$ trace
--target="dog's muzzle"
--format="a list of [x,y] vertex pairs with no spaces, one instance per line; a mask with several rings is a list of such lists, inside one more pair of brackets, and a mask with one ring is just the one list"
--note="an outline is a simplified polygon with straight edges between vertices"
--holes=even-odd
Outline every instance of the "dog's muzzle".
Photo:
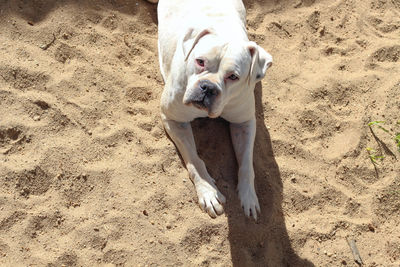
[[220,93],[220,91],[216,85],[211,82],[207,80],[203,80],[198,83],[198,86],[194,91],[185,104],[193,104],[195,107],[209,111],[213,103]]

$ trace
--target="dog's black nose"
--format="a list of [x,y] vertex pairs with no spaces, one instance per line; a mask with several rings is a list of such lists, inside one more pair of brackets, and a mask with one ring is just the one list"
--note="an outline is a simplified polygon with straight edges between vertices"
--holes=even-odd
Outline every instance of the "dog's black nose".
[[205,80],[200,82],[199,87],[203,90],[204,94],[208,96],[215,95],[215,96],[218,95],[218,90],[216,85],[207,80]]

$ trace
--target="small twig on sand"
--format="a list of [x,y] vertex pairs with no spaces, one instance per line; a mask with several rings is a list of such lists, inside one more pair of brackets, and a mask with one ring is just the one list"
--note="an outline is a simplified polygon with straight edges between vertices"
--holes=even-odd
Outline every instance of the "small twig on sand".
[[347,238],[347,241],[352,251],[353,256],[356,263],[360,265],[360,266],[363,265],[363,261],[362,260],[354,239]]
[[129,48],[131,48],[131,46],[127,40],[126,39],[126,35],[123,36],[125,37],[123,37],[125,45]]
[[46,50],[55,42],[56,38],[54,32],[53,34],[53,40],[47,44],[44,44],[40,46],[41,49]]

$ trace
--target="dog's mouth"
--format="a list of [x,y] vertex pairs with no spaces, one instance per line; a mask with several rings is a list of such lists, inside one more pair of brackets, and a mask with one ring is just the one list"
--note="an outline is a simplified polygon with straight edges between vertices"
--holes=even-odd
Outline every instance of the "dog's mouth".
[[203,110],[208,111],[211,109],[214,99],[215,101],[216,94],[212,92],[205,92],[201,90],[197,90],[199,91],[195,94],[191,95],[188,99],[184,100],[184,104],[187,105],[192,105],[197,108]]
[[199,96],[184,103],[185,104],[189,106],[190,105],[194,106],[196,108],[207,112],[209,117],[216,117],[212,115],[213,113],[212,111],[211,113],[213,101],[214,100],[213,98],[206,95],[202,95],[204,96]]
[[203,80],[197,83],[197,87],[192,89],[187,89],[187,90],[183,99],[183,104],[188,106],[192,105],[196,108],[207,112],[209,117],[215,117],[212,111],[216,101],[220,96],[220,91],[216,85],[207,80]]
[[211,111],[211,108],[207,107],[204,101],[192,101],[187,104],[188,105],[192,105],[197,108],[201,110],[203,110],[207,112],[208,113],[208,117],[212,118],[216,118],[220,115],[215,113]]
[[203,110],[208,111],[208,109],[204,102],[204,100],[202,101],[193,101],[188,104],[191,104],[197,108]]

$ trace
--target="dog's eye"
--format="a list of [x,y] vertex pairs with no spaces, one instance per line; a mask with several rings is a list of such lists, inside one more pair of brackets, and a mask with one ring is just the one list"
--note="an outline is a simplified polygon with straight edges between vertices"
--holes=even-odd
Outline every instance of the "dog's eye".
[[196,59],[197,64],[201,67],[204,67],[204,60],[202,59]]
[[235,80],[240,79],[234,74],[230,74],[232,75],[228,76],[228,79],[231,80]]

